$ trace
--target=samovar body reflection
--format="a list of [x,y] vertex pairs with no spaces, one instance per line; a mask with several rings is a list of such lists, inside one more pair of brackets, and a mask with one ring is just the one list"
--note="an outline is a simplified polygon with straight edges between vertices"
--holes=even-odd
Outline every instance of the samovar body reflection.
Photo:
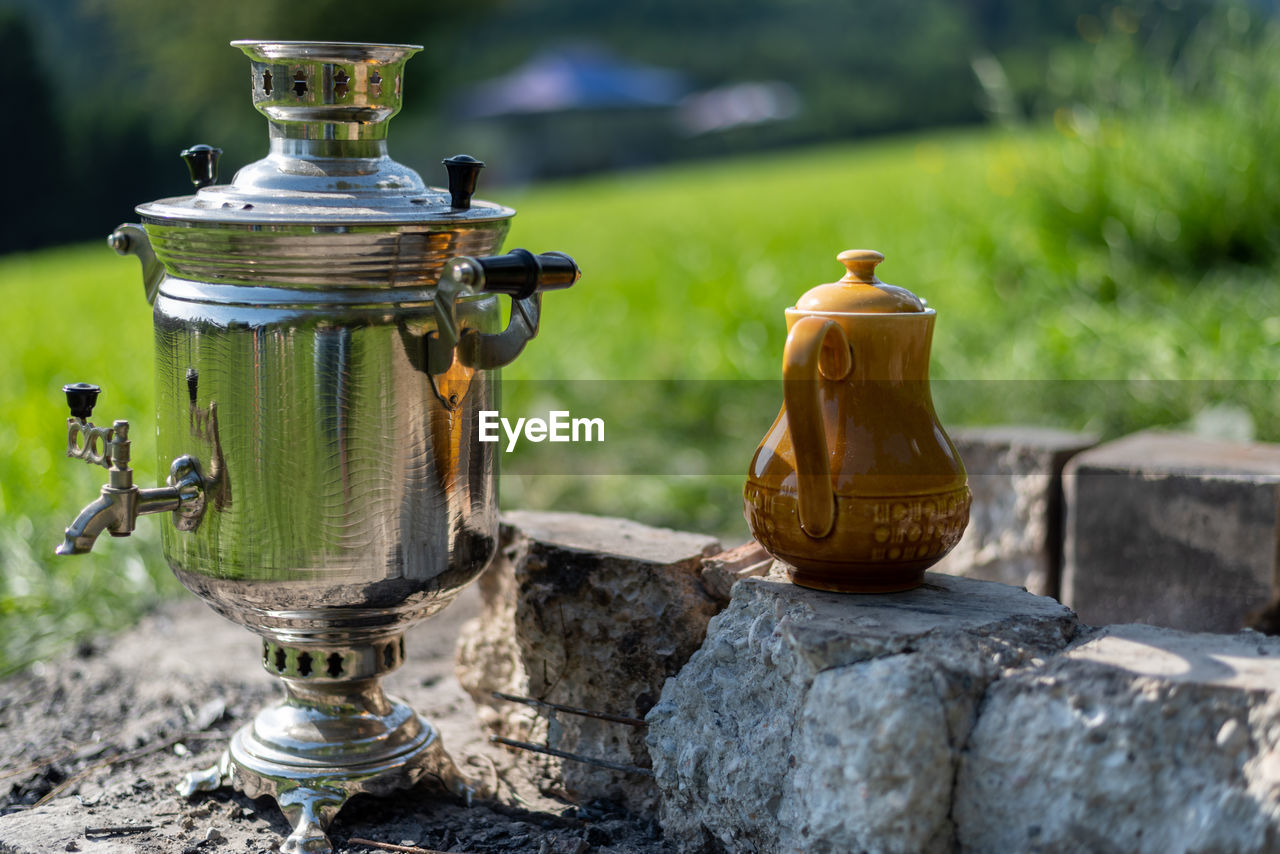
[[[558,253],[497,255],[514,211],[470,198],[481,163],[464,155],[449,159],[450,191],[435,190],[386,154],[386,121],[399,110],[403,67],[417,46],[236,41],[251,60],[254,103],[270,122],[270,155],[242,169],[228,186],[215,186],[216,150],[201,145],[184,152],[199,192],[141,205],[142,224],[121,226],[110,238],[117,251],[140,257],[148,298],[154,305],[159,456],[171,472],[167,487],[137,489],[131,479],[127,422],[99,428],[89,422],[96,387],[69,386],[68,454],[109,468],[110,482],[68,530],[59,554],[86,552],[102,531],[126,536],[140,514],[171,510],[174,523],[162,525],[164,554],[180,581],[224,616],[262,635],[262,666],[283,680],[287,695],[236,733],[219,766],[183,781],[186,793],[231,783],[252,796],[272,794],[295,827],[284,851],[331,851],[324,828],[351,794],[387,792],[433,776],[458,795],[473,793],[426,721],[380,689],[377,678],[403,663],[405,627],[438,612],[483,570],[494,554],[498,527],[494,444],[475,441],[480,411],[497,409],[497,368],[512,361],[537,330],[542,290],[570,286],[578,276],[572,260]],[[512,297],[511,320],[502,330],[499,292]]]

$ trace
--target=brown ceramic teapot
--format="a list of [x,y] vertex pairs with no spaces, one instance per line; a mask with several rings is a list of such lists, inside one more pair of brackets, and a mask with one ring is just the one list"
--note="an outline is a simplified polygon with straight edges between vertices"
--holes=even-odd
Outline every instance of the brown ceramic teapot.
[[788,565],[792,581],[803,586],[843,592],[886,592],[910,589],[922,583],[924,571],[955,547],[967,525],[971,498],[962,461],[934,413],[928,377],[930,347],[936,313],[910,291],[881,282],[873,272],[884,256],[872,250],[848,250],[837,256],[849,271],[840,281],[811,289],[786,314],[788,333],[783,356],[784,406],[753,457],[744,491],[746,520],[759,544]]

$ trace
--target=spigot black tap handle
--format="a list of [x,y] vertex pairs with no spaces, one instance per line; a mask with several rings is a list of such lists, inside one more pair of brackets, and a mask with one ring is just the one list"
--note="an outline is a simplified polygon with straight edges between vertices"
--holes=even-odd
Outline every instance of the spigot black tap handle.
[[474,260],[482,268],[484,275],[482,290],[489,292],[509,294],[513,299],[524,299],[538,292],[568,288],[580,278],[581,272],[573,258],[562,252],[549,252],[536,255],[527,250],[517,248],[504,255],[479,257]]
[[86,421],[91,415],[101,390],[99,386],[83,382],[64,385],[62,389],[65,394],[72,417]]

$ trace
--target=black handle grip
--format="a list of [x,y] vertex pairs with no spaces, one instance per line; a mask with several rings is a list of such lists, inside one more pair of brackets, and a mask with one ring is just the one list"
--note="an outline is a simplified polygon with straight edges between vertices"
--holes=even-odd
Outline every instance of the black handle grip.
[[218,171],[218,158],[222,154],[222,150],[202,143],[184,150],[180,154],[187,166],[193,183],[197,190],[216,182]]
[[99,386],[84,382],[72,383],[62,387],[72,416],[84,420],[90,417],[101,390]]
[[488,256],[475,259],[484,271],[484,291],[507,294],[516,299],[523,299],[537,292],[567,288],[574,284],[580,277],[580,268],[569,255],[559,252],[549,252],[536,255],[524,249],[515,249],[504,255]]
[[459,154],[442,161],[448,171],[448,185],[451,196],[451,208],[455,210],[468,210],[477,185],[479,172],[485,166],[484,162],[466,154]]

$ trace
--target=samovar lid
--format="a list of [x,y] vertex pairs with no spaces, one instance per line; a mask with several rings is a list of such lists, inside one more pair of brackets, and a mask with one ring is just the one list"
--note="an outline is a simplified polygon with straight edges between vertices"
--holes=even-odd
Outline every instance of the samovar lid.
[[[330,226],[439,223],[446,225],[507,219],[515,212],[501,205],[469,199],[481,161],[464,156],[449,159],[451,191],[427,186],[416,171],[389,158],[386,147],[387,123],[402,107],[404,64],[421,49],[419,45],[291,41],[240,40],[231,42],[251,59],[251,91],[255,108],[269,120],[270,154],[238,171],[230,184],[202,186],[194,195],[157,200],[136,208],[147,221],[237,225],[298,223]],[[217,150],[200,145],[184,153],[193,172],[205,170]]]

